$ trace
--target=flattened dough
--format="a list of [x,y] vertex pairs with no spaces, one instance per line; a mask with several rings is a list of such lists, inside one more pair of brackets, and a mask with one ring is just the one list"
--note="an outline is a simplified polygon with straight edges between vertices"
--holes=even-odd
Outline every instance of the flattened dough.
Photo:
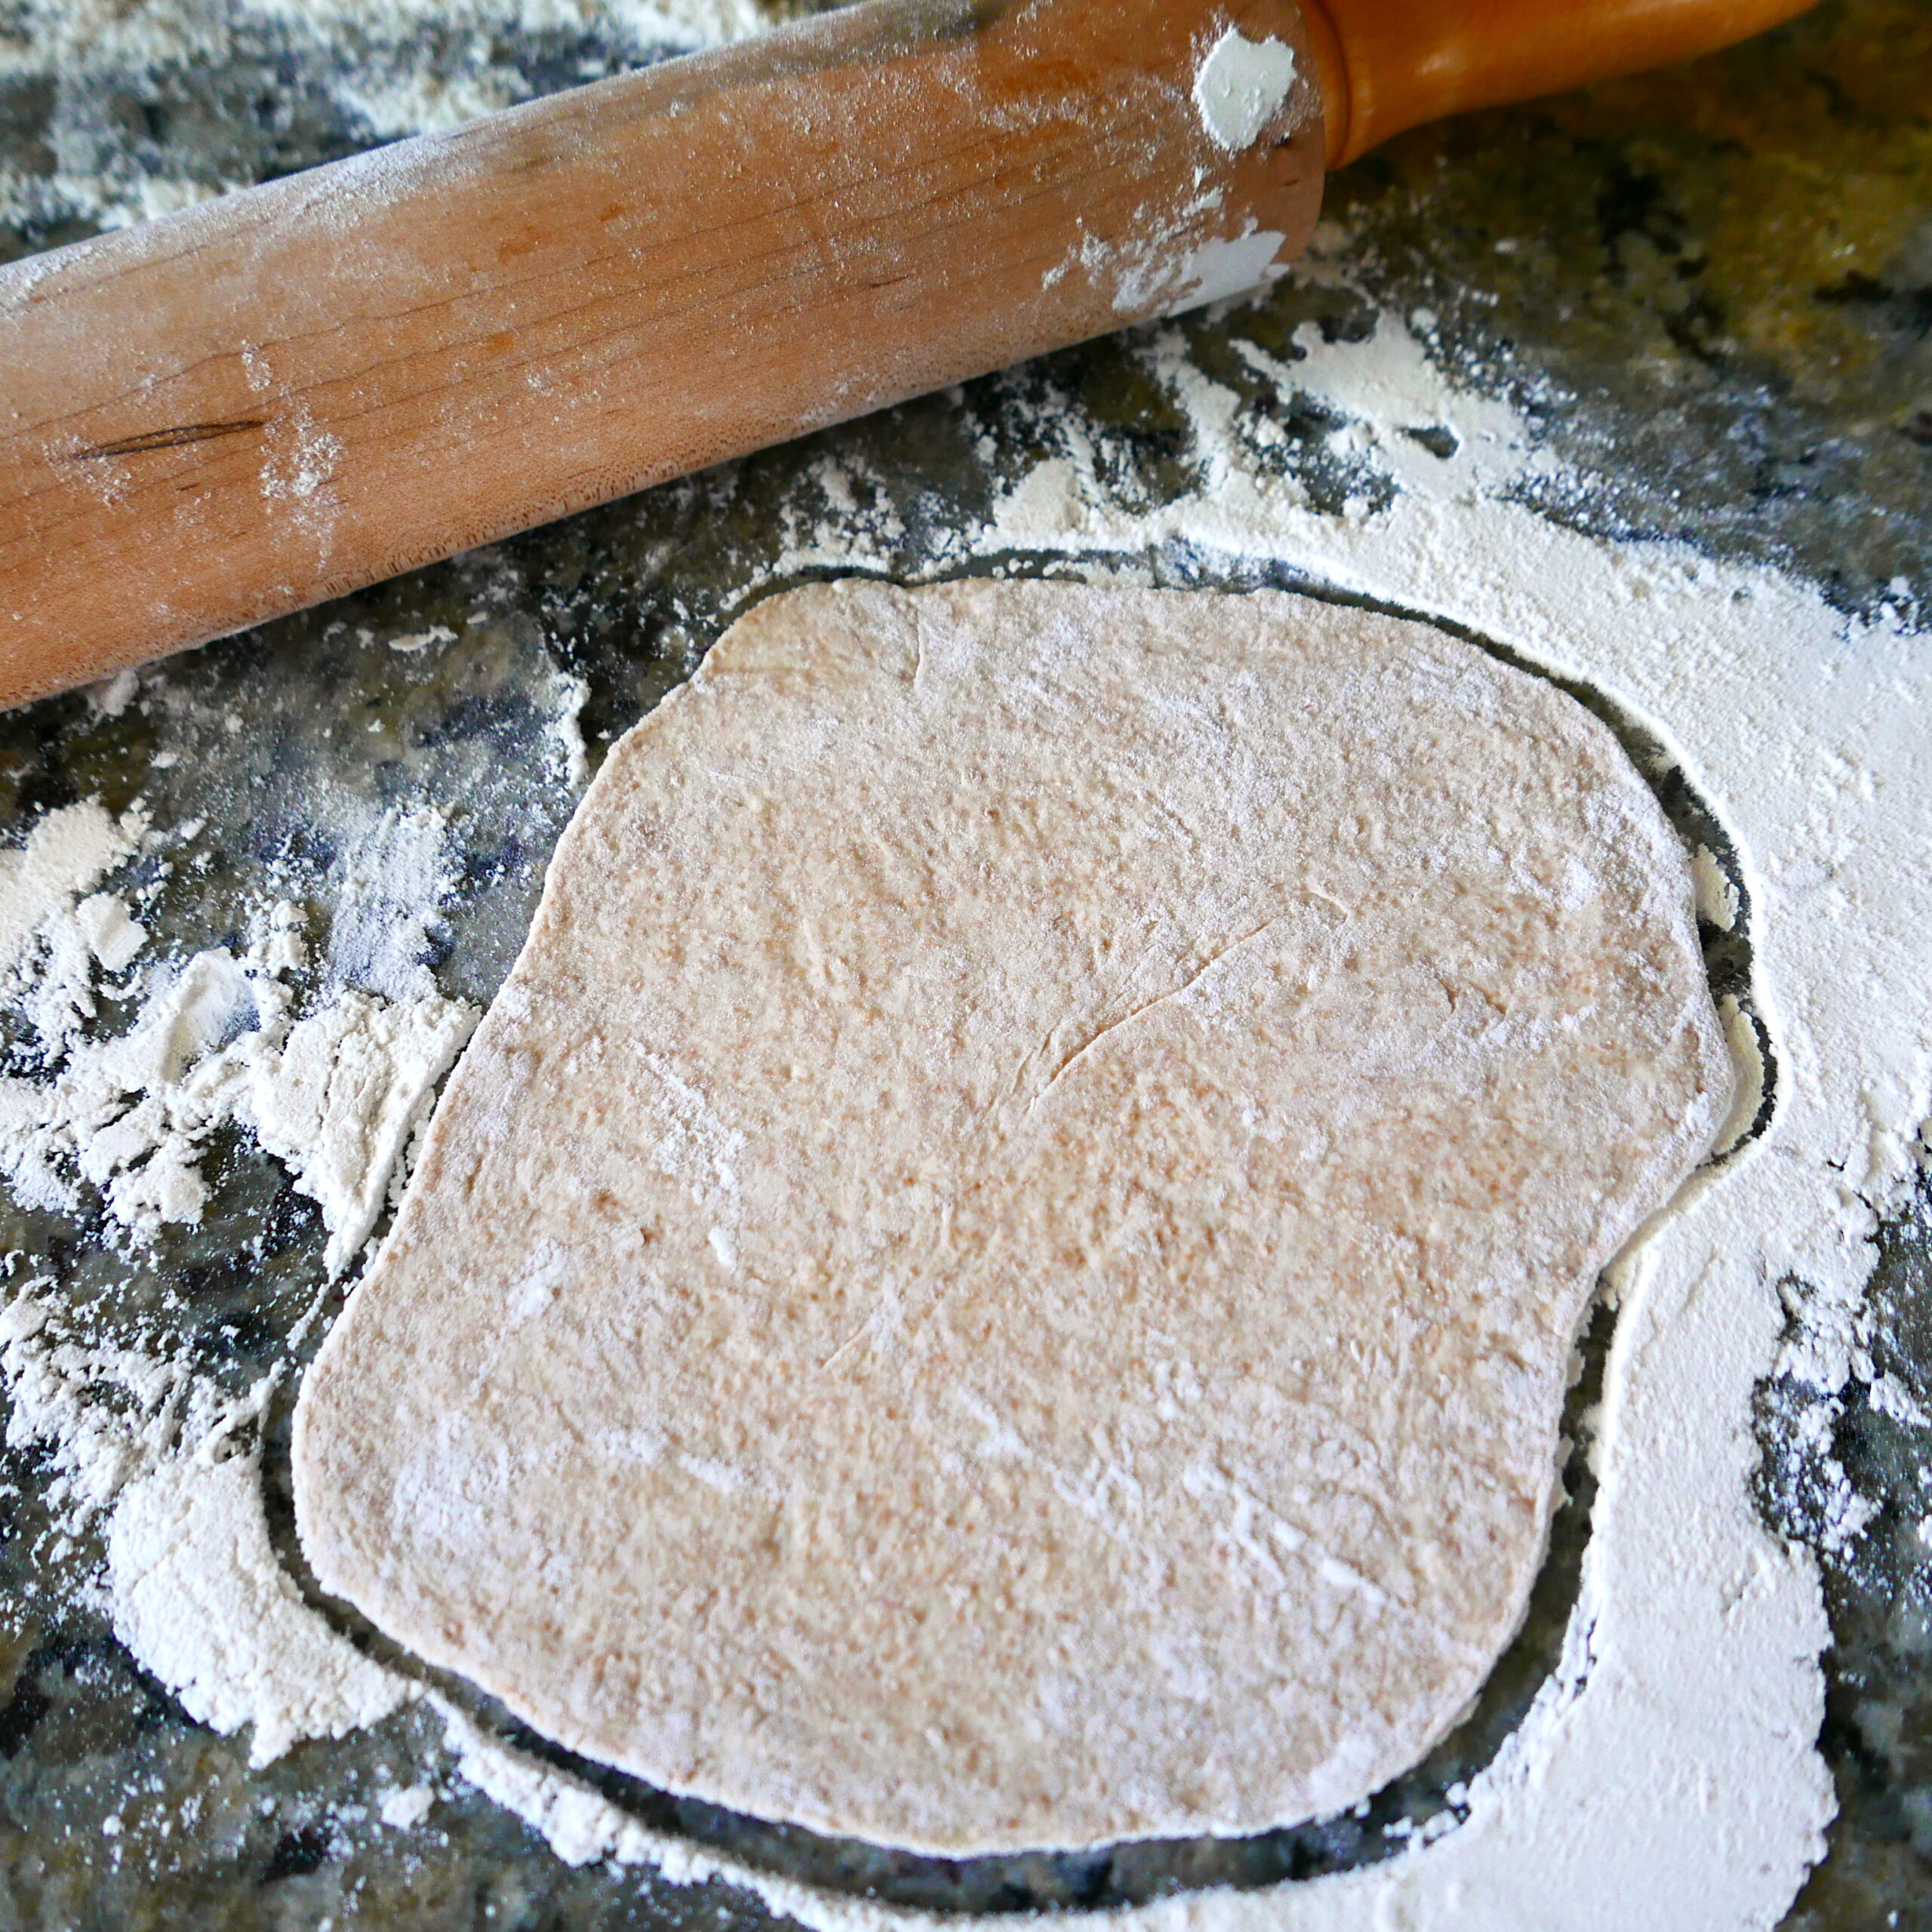
[[1732,1087],[1677,839],[1609,731],[1563,693],[1426,627],[1301,600],[981,582],[907,591],[848,582],[764,602],[614,752],[559,848],[528,946],[451,1084],[392,1236],[307,1378],[296,1424],[296,1501],[318,1577],[428,1660],[464,1674],[561,1743],[674,1791],[831,1832],[943,1854],[1255,1830],[1346,1807],[1411,1764],[1453,1723],[1516,1629],[1544,1546],[1571,1344],[1599,1269],[1711,1146]]

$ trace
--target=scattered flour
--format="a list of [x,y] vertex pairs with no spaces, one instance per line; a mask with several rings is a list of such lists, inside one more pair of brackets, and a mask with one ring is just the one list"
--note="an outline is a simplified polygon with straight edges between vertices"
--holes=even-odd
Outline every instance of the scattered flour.
[[138,669],[130,666],[86,690],[84,694],[96,716],[114,719],[122,715],[139,693],[140,681]]
[[427,964],[438,907],[455,882],[447,853],[448,818],[437,809],[420,807],[386,810],[355,840],[346,854],[331,918],[328,949],[330,975],[334,981],[400,1000],[421,998],[434,992]]
[[0,1307],[0,1371],[8,1392],[8,1444],[49,1451],[60,1472],[49,1497],[69,1540],[104,1515],[106,1558],[100,1584],[116,1632],[138,1661],[174,1691],[192,1715],[224,1734],[251,1727],[251,1764],[266,1764],[305,1738],[339,1737],[380,1720],[417,1695],[414,1685],[365,1659],[305,1604],[272,1552],[263,1508],[257,1450],[237,1446],[236,1435],[256,1423],[274,1382],[270,1376],[239,1401],[226,1398],[182,1362],[159,1361],[134,1350],[82,1346],[63,1337],[63,1311],[35,1292],[48,1284],[34,1281]]
[[133,854],[142,826],[114,823],[96,803],[85,801],[43,817],[0,878],[23,924],[0,930],[0,956],[15,959],[6,992],[35,1029],[47,1075],[0,1078],[0,1164],[23,1204],[75,1212],[94,1188],[111,1220],[138,1242],[151,1239],[165,1223],[198,1222],[208,1196],[200,1165],[204,1144],[216,1128],[234,1121],[251,1128],[321,1208],[330,1236],[325,1265],[337,1275],[360,1253],[387,1198],[392,1175],[475,1021],[474,1009],[438,995],[419,956],[448,879],[442,859],[446,822],[438,813],[385,814],[353,857],[332,937],[331,965],[339,981],[389,989],[388,998],[339,983],[318,1010],[298,1020],[288,977],[305,963],[300,909],[285,901],[263,909],[243,958],[218,947],[152,967],[137,1016],[127,1032],[104,1038],[80,1037],[81,1021],[94,1017],[94,966],[130,962],[146,939],[122,900],[106,894],[74,897]]
[[59,1305],[36,1297],[35,1290],[50,1284],[38,1278],[0,1307],[0,1367],[9,1397],[5,1440],[10,1448],[39,1447],[51,1452],[59,1473],[45,1494],[65,1547],[91,1527],[131,1478],[155,1465],[174,1445],[192,1397],[204,1429],[213,1426],[207,1396],[185,1367],[130,1349],[78,1343],[63,1336]]
[[429,1700],[445,1719],[444,1748],[454,1758],[457,1774],[538,1830],[564,1863],[578,1867],[614,1854],[638,1828],[626,1814],[592,1789],[531,1756],[494,1740],[438,1694],[430,1693]]
[[[1774,1367],[1828,1395],[1872,1374],[1861,1300],[1878,1220],[1915,1171],[1932,1080],[1932,1005],[1918,937],[1932,928],[1932,882],[1914,863],[1932,832],[1918,713],[1932,677],[1896,621],[1853,624],[1803,585],[1660,545],[1595,543],[1509,499],[1542,461],[1523,423],[1442,379],[1415,334],[1386,315],[1365,342],[1329,343],[1306,329],[1286,360],[1247,344],[1242,357],[1278,398],[1318,400],[1361,484],[1343,516],[1320,514],[1270,457],[1272,415],[1197,369],[1177,331],[1155,333],[1144,352],[1192,423],[1198,488],[1177,502],[1138,505],[1109,485],[1108,451],[1071,416],[1041,423],[1060,446],[1014,485],[951,558],[1054,556],[1094,574],[1133,577],[1163,547],[1287,564],[1301,577],[1465,623],[1532,660],[1604,689],[1669,745],[1737,841],[1757,920],[1757,995],[1787,1075],[1769,1131],[1697,1185],[1620,1271],[1622,1315],[1607,1371],[1593,1537],[1564,1657],[1519,1730],[1466,1792],[1466,1820],[1417,1832],[1387,1864],[1302,1884],[1213,1898],[1217,1928],[1544,1928],[1549,1870],[1564,1867],[1571,1925],[1621,1928],[1637,1916],[1737,1927],[1774,1919],[1819,1852],[1832,1795],[1813,1746],[1823,1704],[1817,1657],[1828,1635],[1812,1563],[1766,1534],[1749,1500],[1753,1388]],[[497,1745],[450,1712],[448,1740],[460,1775],[528,1820],[567,1860],[650,1865],[680,1882],[726,1877],[820,1932],[923,1923],[918,1914],[818,1893],[651,1832],[567,1775]],[[276,980],[263,964],[198,955],[145,1010],[186,1069],[221,1059],[217,1017]],[[134,836],[100,814],[54,826],[5,877],[38,880],[20,902],[42,928],[100,883]],[[64,1414],[75,1497],[117,1494],[155,1417],[186,1399],[164,1364],[146,1364],[149,1421],[120,1428]],[[887,568],[891,534],[847,483],[771,568]],[[237,1664],[251,1688],[222,1704],[217,1659],[297,1655],[226,1641],[168,1667],[211,1710],[268,1699],[254,1664]],[[8,1353],[17,1429],[45,1414],[46,1364]],[[435,876],[440,832],[400,819],[373,837]],[[1178,1898],[1109,1920],[1194,1924],[1209,1906]],[[260,1600],[234,1583],[198,1598],[215,1623]],[[1855,1540],[1868,1509],[1845,1484],[1832,1534]],[[1690,1804],[1659,1765],[1696,1766],[1703,1798]],[[304,1680],[273,1692],[288,1710],[332,1694]],[[1730,909],[1707,888],[1706,916]]]
[[[16,1008],[45,1053],[56,1055],[68,1049],[83,1023],[96,1015],[93,971],[103,946],[115,956],[134,952],[104,894],[82,895],[141,848],[148,826],[138,811],[113,819],[97,801],[89,801],[43,817],[20,848],[0,854],[0,1004]],[[0,1091],[0,1143],[4,1141],[10,1108]]]
[[[1057,557],[1091,574],[1132,578],[1161,550],[1285,564],[1301,578],[1464,623],[1532,660],[1604,689],[1669,746],[1737,841],[1756,918],[1757,1001],[1787,1074],[1770,1128],[1737,1158],[1700,1178],[1615,1273],[1620,1307],[1595,1455],[1601,1483],[1580,1593],[1561,1660],[1521,1727],[1463,1795],[1466,1817],[1433,1820],[1387,1863],[1295,1885],[1161,1902],[1107,1917],[1106,1925],[1263,1931],[1546,1932],[1552,1870],[1564,1872],[1565,1926],[1617,1932],[1638,1918],[1737,1927],[1774,1922],[1820,1853],[1835,1800],[1814,1744],[1823,1706],[1817,1655],[1829,1638],[1813,1561],[1766,1532],[1751,1501],[1753,1391],[1775,1369],[1828,1398],[1862,1380],[1883,1406],[1863,1299],[1876,1227],[1916,1172],[1932,1091],[1932,995],[1921,958],[1932,884],[1915,860],[1932,835],[1921,714],[1932,674],[1898,620],[1847,620],[1805,585],[1663,544],[1598,542],[1545,520],[1508,494],[1543,465],[1525,423],[1444,380],[1412,331],[1386,315],[1366,342],[1327,343],[1310,328],[1284,361],[1249,343],[1242,355],[1281,398],[1318,400],[1362,481],[1343,516],[1321,515],[1269,458],[1271,417],[1195,368],[1175,331],[1149,338],[1148,363],[1188,411],[1199,485],[1177,503],[1138,505],[1108,485],[1107,453],[1072,415],[1040,425],[1060,440],[947,559]],[[446,1743],[461,1776],[528,1820],[568,1863],[648,1865],[679,1884],[727,1879],[816,1932],[928,1932],[940,1920],[872,1901],[832,1897],[652,1832],[568,1775],[497,1743],[446,1708]],[[802,568],[888,568],[892,532],[848,487],[771,567],[774,578]],[[1871,1513],[1841,1475],[1826,1547],[1855,1542]],[[1726,1015],[1742,1063],[1763,1075],[1756,1028],[1735,1001]],[[1721,929],[1739,914],[1712,863],[1703,909]],[[1833,1410],[1827,1401],[1802,1419],[1827,1458]]]
[[[117,992],[138,1001],[125,1030],[97,1035],[102,974],[125,973],[149,943],[122,897],[100,888],[121,867],[162,844],[137,811],[115,819],[94,801],[45,814],[18,849],[0,853],[0,1002],[20,1015],[42,1071],[0,1078],[0,1162],[22,1204],[76,1211],[91,1187],[110,1222],[138,1245],[169,1223],[198,1220],[208,1192],[198,1164],[208,1134],[226,1121],[251,1127],[324,1211],[330,1272],[346,1268],[366,1243],[405,1152],[476,1016],[414,979],[395,1000],[332,983],[313,1011],[298,1020],[290,979],[307,964],[301,909],[285,900],[257,907],[242,957],[221,946],[152,963]],[[106,1555],[95,1586],[122,1641],[196,1718],[226,1734],[251,1726],[251,1762],[264,1764],[304,1737],[337,1737],[380,1719],[417,1694],[412,1684],[364,1659],[306,1606],[273,1553],[262,1507],[257,1451],[235,1444],[267,1399],[273,1377],[237,1403],[183,1362],[75,1340],[39,1281],[0,1309],[0,1374],[8,1396],[6,1441],[48,1451],[57,1471],[48,1494],[63,1549],[100,1521]],[[381,850],[441,854],[442,820],[432,830],[404,817],[377,828]],[[440,893],[436,864],[404,867],[402,885]],[[392,948],[342,961],[401,972]],[[371,894],[349,902],[367,923]],[[394,880],[381,904],[397,912]]]

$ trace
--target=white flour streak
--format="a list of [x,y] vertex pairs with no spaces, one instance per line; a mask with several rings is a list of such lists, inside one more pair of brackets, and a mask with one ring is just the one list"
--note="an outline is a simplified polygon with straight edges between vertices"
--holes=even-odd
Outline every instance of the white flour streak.
[[591,693],[587,680],[566,673],[558,678],[559,708],[551,728],[558,749],[561,777],[574,792],[580,792],[588,786],[591,775],[588,754],[581,728],[581,714]]
[[246,1108],[263,1148],[288,1164],[302,1189],[321,1204],[330,1236],[324,1260],[331,1277],[340,1275],[359,1254],[388,1198],[391,1176],[430,1109],[436,1085],[469,1036],[478,1016],[469,1006],[424,993],[394,1004],[350,991],[291,1027],[278,1054],[256,1063]]

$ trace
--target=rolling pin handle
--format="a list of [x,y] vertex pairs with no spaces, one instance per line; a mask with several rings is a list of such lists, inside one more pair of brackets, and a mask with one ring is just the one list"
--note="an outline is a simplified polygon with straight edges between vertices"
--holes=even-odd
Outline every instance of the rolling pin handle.
[[1451,114],[1521,101],[1693,58],[1743,40],[1804,12],[1814,0],[1300,0],[1324,97],[1328,167],[1337,168],[1403,131]]

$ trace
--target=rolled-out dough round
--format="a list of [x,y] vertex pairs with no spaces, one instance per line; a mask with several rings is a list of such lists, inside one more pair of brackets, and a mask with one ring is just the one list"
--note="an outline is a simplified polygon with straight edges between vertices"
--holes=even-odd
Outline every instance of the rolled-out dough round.
[[1241,598],[1009,582],[899,589],[849,582],[773,598],[734,627],[692,680],[616,746],[558,850],[527,948],[449,1086],[393,1232],[307,1377],[296,1423],[300,1534],[319,1580],[430,1661],[463,1673],[561,1743],[674,1791],[828,1832],[945,1854],[1255,1830],[1350,1805],[1415,1760],[1455,1721],[1519,1624],[1558,1493],[1558,1421],[1576,1333],[1600,1269],[1709,1148],[1732,1086],[1677,840],[1611,733],[1556,688],[1423,626],[1266,592]]

